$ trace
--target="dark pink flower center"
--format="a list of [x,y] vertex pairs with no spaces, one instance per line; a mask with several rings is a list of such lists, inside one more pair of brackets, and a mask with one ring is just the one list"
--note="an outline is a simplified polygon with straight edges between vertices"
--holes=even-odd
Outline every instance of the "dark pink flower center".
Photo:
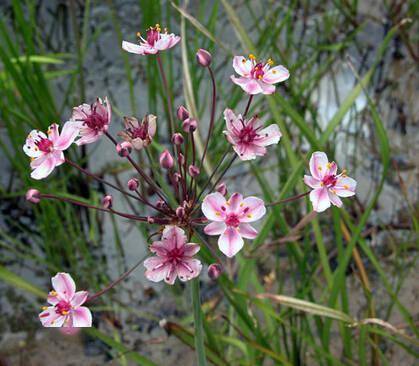
[[133,127],[132,126],[129,130],[130,135],[131,133],[132,138],[139,138],[143,140],[147,139],[148,135],[148,123],[146,122],[135,128]]
[[254,141],[258,136],[258,134],[256,130],[251,126],[245,126],[240,130],[239,135],[240,143],[250,143]]
[[71,304],[66,301],[62,300],[57,304],[55,305],[55,309],[56,313],[62,315],[66,315],[70,312],[71,308]]
[[328,175],[324,177],[322,181],[325,186],[329,188],[332,187],[334,187],[337,181],[337,177],[334,175]]
[[36,144],[40,151],[47,153],[51,151],[53,146],[53,142],[46,138],[41,138],[41,140],[37,142],[36,143]]
[[154,46],[155,42],[159,41],[160,35],[159,31],[155,28],[149,28],[151,29],[147,30],[147,43],[152,46]]
[[183,248],[181,249],[180,249],[176,247],[167,253],[167,261],[173,263],[171,264],[176,264],[182,261],[184,256],[184,252]]
[[91,113],[88,115],[82,120],[86,126],[87,125],[90,129],[92,129],[98,132],[104,130],[104,128],[107,124],[108,123],[107,118],[105,118],[100,114],[96,112],[96,108],[93,108]]
[[236,227],[238,227],[240,225],[240,221],[238,216],[236,214],[232,213],[228,214],[225,220],[225,224],[229,226]]
[[262,79],[264,75],[264,71],[263,69],[264,65],[261,63],[257,63],[253,68],[251,72],[252,77],[256,79]]

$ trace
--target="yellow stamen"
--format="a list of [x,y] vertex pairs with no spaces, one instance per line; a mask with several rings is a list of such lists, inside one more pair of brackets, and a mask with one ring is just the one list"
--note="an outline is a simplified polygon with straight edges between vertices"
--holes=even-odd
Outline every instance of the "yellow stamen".
[[249,59],[254,60],[257,58],[252,54],[249,54]]
[[42,306],[41,309],[45,311],[46,310],[49,308],[46,306]]
[[69,313],[69,311],[64,311],[64,309],[61,313],[63,314],[61,315],[68,315]]
[[243,207],[244,205],[244,203],[242,203],[241,202],[240,207]]
[[259,75],[258,78],[260,80],[264,77],[261,75]]
[[33,157],[30,158],[31,162],[32,161],[36,159]]
[[216,212],[216,214],[215,212],[216,216],[221,216],[220,212]]
[[318,168],[319,171],[322,171],[322,167],[320,165]]
[[276,70],[272,70],[272,73],[275,74],[278,72]]
[[327,164],[327,168],[330,169],[332,167],[332,163],[328,162]]
[[50,293],[48,293],[52,296],[57,296],[57,292],[55,291],[50,291]]
[[242,63],[246,63],[246,59],[244,57],[242,60]]
[[247,215],[248,218],[252,218],[252,215],[250,214]]
[[141,36],[141,32],[137,32],[136,35],[139,39]]
[[271,66],[275,63],[274,62],[270,57],[267,61],[267,64]]
[[347,185],[342,186],[345,188],[343,189],[349,189],[349,186]]

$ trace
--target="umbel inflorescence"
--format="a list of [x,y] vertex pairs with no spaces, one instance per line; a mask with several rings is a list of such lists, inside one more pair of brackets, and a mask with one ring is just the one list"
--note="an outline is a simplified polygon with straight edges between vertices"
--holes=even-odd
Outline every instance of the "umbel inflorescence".
[[[242,88],[249,97],[243,114],[235,112],[226,106],[224,112],[226,145],[233,149],[234,156],[221,172],[221,168],[225,154],[210,176],[198,187],[197,180],[200,176],[214,130],[217,96],[214,75],[211,67],[212,57],[208,51],[199,49],[196,55],[198,65],[207,69],[212,84],[212,99],[209,126],[202,154],[197,154],[196,143],[199,121],[182,105],[173,113],[170,95],[160,53],[175,46],[180,40],[179,36],[164,30],[157,24],[147,30],[145,38],[138,34],[139,44],[123,41],[122,48],[128,52],[156,58],[166,94],[171,142],[160,154],[158,161],[161,171],[168,177],[170,193],[132,157],[133,151],[143,151],[149,148],[159,127],[158,117],[149,113],[140,120],[125,116],[122,129],[115,138],[108,132],[112,117],[112,109],[109,100],[97,98],[92,104],[83,104],[74,108],[71,117],[61,128],[53,123],[46,133],[36,130],[30,132],[22,149],[31,159],[31,177],[38,180],[48,177],[55,168],[65,163],[114,190],[147,207],[151,214],[146,216],[116,210],[113,206],[113,195],[107,194],[103,197],[101,207],[66,197],[29,189],[26,195],[27,200],[36,204],[45,199],[57,200],[84,207],[109,213],[157,227],[161,237],[150,245],[151,256],[144,261],[145,275],[150,281],[174,284],[176,280],[187,281],[199,276],[203,265],[196,255],[200,250],[200,244],[191,242],[194,233],[203,231],[207,236],[218,236],[218,248],[226,257],[233,257],[241,250],[247,240],[255,239],[258,233],[251,223],[263,218],[268,207],[277,203],[265,204],[261,198],[250,196],[246,197],[237,192],[228,195],[227,187],[221,180],[236,158],[242,161],[255,159],[266,154],[268,146],[280,143],[281,133],[277,124],[265,126],[257,115],[248,116],[252,100],[256,94],[271,94],[275,92],[275,84],[289,79],[289,71],[283,66],[274,66],[272,60],[258,61],[254,55],[233,57],[233,67],[238,76],[231,76],[231,80]],[[62,327],[67,330],[80,327],[90,327],[92,323],[92,314],[85,305],[103,294],[127,277],[140,263],[103,289],[91,295],[86,291],[76,291],[73,279],[66,273],[58,273],[52,279],[53,290],[49,293],[47,300],[50,306],[44,308],[39,317],[44,327]],[[332,205],[340,207],[343,203],[339,197],[348,197],[355,194],[356,182],[347,176],[345,170],[338,175],[336,162],[328,162],[326,154],[322,152],[313,152],[310,161],[310,175],[304,176],[304,182],[313,190],[278,202],[285,203],[309,195],[314,211],[322,212]],[[118,155],[132,165],[136,176],[128,180],[124,189],[109,182],[77,164],[65,156],[65,151],[73,145],[79,146],[93,143],[100,139],[107,139]],[[219,261],[210,265],[208,269],[209,278],[216,279],[222,271],[222,260],[215,254]],[[145,194],[147,190],[155,193],[151,197]],[[213,252],[212,245],[202,241]]]

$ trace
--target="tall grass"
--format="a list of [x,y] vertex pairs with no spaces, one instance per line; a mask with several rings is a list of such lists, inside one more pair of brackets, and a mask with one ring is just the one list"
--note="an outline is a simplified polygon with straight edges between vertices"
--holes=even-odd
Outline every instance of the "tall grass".
[[[251,187],[270,202],[304,192],[302,178],[311,152],[324,149],[331,158],[337,149],[334,142],[347,125],[353,123],[360,129],[360,117],[354,103],[363,95],[368,102],[363,114],[367,120],[380,165],[378,180],[371,182],[374,194],[363,202],[345,202],[345,208],[336,209],[315,218],[296,236],[290,231],[311,208],[309,200],[288,206],[275,206],[268,214],[257,238],[236,260],[229,263],[228,271],[217,280],[217,302],[203,291],[201,299],[193,297],[195,307],[202,301],[202,316],[194,319],[203,325],[204,334],[196,334],[191,315],[166,322],[165,328],[182,342],[199,351],[201,366],[204,353],[208,362],[217,365],[313,364],[324,365],[391,364],[391,356],[385,349],[391,344],[413,358],[418,356],[417,330],[411,305],[400,301],[399,294],[408,272],[416,263],[417,247],[412,234],[413,259],[403,258],[396,285],[379,252],[371,246],[366,233],[391,168],[392,156],[387,124],[383,121],[377,99],[381,73],[389,59],[395,41],[402,34],[408,45],[410,30],[417,25],[401,20],[415,14],[414,1],[393,20],[393,1],[386,6],[391,26],[383,27],[383,36],[372,51],[364,46],[365,31],[376,21],[358,12],[358,1],[328,1],[324,3],[309,1],[260,2],[227,0],[190,2],[139,0],[138,5],[138,29],[132,29],[130,35],[155,23],[165,24],[183,37],[182,44],[172,53],[164,55],[163,61],[175,93],[175,103],[183,103],[204,121],[207,117],[210,85],[203,70],[194,66],[195,48],[204,47],[213,52],[219,96],[215,137],[211,142],[208,166],[204,167],[208,175],[224,153],[222,109],[241,107],[242,91],[229,82],[231,55],[253,53],[262,57],[268,56],[290,68],[291,76],[285,87],[273,96],[256,98],[250,111],[278,124],[283,135],[272,159],[247,165],[244,171],[232,170],[252,181]],[[85,58],[96,35],[89,33],[88,22],[96,2],[86,2],[82,8],[70,6],[75,45],[70,53],[50,53],[36,19],[36,2],[12,1],[11,13],[2,15],[0,23],[0,95],[1,121],[8,137],[0,143],[14,173],[12,187],[1,187],[2,198],[18,202],[25,189],[35,184],[28,177],[28,163],[21,151],[22,142],[30,128],[45,128],[50,122],[62,119],[61,112],[73,102],[81,102],[85,94]],[[102,250],[100,219],[94,215],[52,202],[35,209],[36,234],[21,226],[17,229],[31,236],[30,246],[17,242],[4,229],[0,233],[3,250],[13,257],[23,257],[48,273],[58,269],[70,269],[98,288],[106,279],[106,262],[96,262]],[[346,55],[368,61],[353,70],[355,82],[351,91],[340,101],[332,118],[324,124],[314,102],[323,78],[328,77],[336,84],[336,69],[348,65]],[[97,200],[97,194],[69,170],[61,169],[55,180],[36,184],[53,192],[63,192],[91,202]],[[161,120],[168,120],[165,99],[154,60],[145,60],[149,112],[158,114]],[[108,344],[117,355],[124,354],[140,365],[154,365],[152,361],[135,352],[131,352],[115,338],[93,328],[88,333]],[[145,114],[136,107],[135,73],[138,61],[121,52],[132,114]],[[0,263],[0,278],[20,289],[42,296],[41,291]],[[123,20],[119,16],[119,1],[106,2],[111,14],[102,22],[111,24],[119,43],[126,35],[122,33]],[[364,308],[355,315],[351,302],[351,285],[354,281],[362,290]],[[168,139],[161,128],[159,143],[155,142],[150,156],[140,157],[152,167],[154,157]],[[66,80],[65,100],[57,99],[57,78]],[[410,204],[409,230],[419,229],[413,208]],[[207,264],[215,260],[204,245],[201,256]],[[373,286],[383,287],[386,299],[385,306]],[[391,323],[394,313],[402,318],[401,328]],[[200,133],[204,139],[207,132],[203,121]],[[197,183],[202,186],[209,177],[203,175]],[[195,241],[206,242],[206,238],[198,234]],[[83,164],[88,162],[85,156],[76,156]],[[279,238],[290,238],[279,244],[275,244]],[[178,296],[189,296],[187,292],[180,290]],[[347,136],[356,144],[359,137]],[[124,327],[113,332],[123,334]]]

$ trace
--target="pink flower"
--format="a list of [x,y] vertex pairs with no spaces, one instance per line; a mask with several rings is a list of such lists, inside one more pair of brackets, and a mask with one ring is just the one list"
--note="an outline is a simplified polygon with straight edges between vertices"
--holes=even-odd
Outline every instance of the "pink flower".
[[177,44],[180,40],[180,37],[172,33],[168,33],[166,28],[162,34],[159,24],[154,27],[150,27],[147,31],[147,35],[145,40],[138,32],[137,36],[139,37],[140,41],[139,45],[137,44],[125,41],[122,42],[122,48],[128,52],[137,54],[141,55],[156,54],[160,51],[166,50],[171,48]]
[[281,65],[270,68],[273,63],[270,58],[266,63],[258,62],[254,56],[250,53],[249,60],[242,56],[235,56],[233,59],[233,67],[240,77],[231,76],[231,80],[238,85],[247,93],[252,95],[261,93],[266,94],[271,94],[275,92],[275,87],[273,84],[287,80],[289,77],[289,71]]
[[249,160],[254,159],[258,156],[262,156],[266,154],[266,146],[279,143],[281,135],[278,125],[274,124],[264,128],[262,122],[255,116],[248,120],[243,119],[241,115],[236,116],[232,110],[227,108],[224,112],[224,117],[226,121],[227,130],[223,132],[226,134],[228,141],[232,144],[235,151],[241,160]]
[[57,124],[50,125],[47,132],[47,135],[37,130],[32,130],[29,134],[23,147],[25,154],[29,156],[32,160],[30,165],[33,170],[30,176],[34,179],[40,180],[48,176],[56,166],[63,164],[65,160],[63,151],[65,150],[73,143],[79,132],[71,123],[66,122],[60,135]]
[[266,209],[263,200],[255,197],[248,197],[244,199],[242,195],[238,193],[233,194],[227,202],[222,193],[216,192],[206,196],[203,201],[201,209],[204,214],[209,220],[214,221],[204,228],[204,232],[209,235],[220,235],[218,242],[219,249],[228,257],[233,257],[236,253],[240,251],[244,244],[243,238],[252,239],[256,238],[258,232],[248,223],[256,221],[263,217],[266,213]]
[[47,300],[52,306],[46,307],[44,309],[39,315],[39,319],[44,327],[62,327],[69,328],[92,327],[92,315],[90,311],[87,307],[81,305],[86,302],[88,295],[88,291],[75,291],[76,289],[74,281],[70,275],[66,273],[58,273],[51,279],[52,285],[54,290],[49,293]]
[[182,229],[176,226],[167,225],[163,231],[162,237],[162,241],[156,241],[150,246],[150,250],[157,255],[144,260],[144,265],[146,268],[145,276],[151,281],[156,282],[163,280],[167,283],[173,285],[177,277],[182,281],[187,281],[198,276],[202,268],[201,262],[193,257],[200,249],[199,245],[192,243],[186,243],[187,239]]
[[156,122],[157,116],[149,114],[142,119],[141,123],[134,117],[124,117],[125,130],[118,133],[125,141],[130,142],[135,149],[140,150],[144,147],[147,147],[151,142],[156,132]]
[[81,137],[76,142],[77,145],[89,144],[98,140],[103,133],[107,131],[111,120],[111,106],[106,96],[103,102],[99,97],[92,105],[90,105],[85,103],[77,107],[73,107],[73,112],[70,121],[73,125],[79,129]]
[[357,183],[355,180],[346,176],[345,169],[341,174],[337,175],[337,166],[335,162],[328,162],[327,155],[323,152],[314,152],[311,157],[310,162],[310,171],[313,176],[305,175],[304,178],[304,182],[314,190],[310,192],[310,199],[313,205],[313,211],[322,212],[329,208],[331,203],[338,207],[342,207],[342,200],[338,197],[349,197],[355,195],[355,191]]

